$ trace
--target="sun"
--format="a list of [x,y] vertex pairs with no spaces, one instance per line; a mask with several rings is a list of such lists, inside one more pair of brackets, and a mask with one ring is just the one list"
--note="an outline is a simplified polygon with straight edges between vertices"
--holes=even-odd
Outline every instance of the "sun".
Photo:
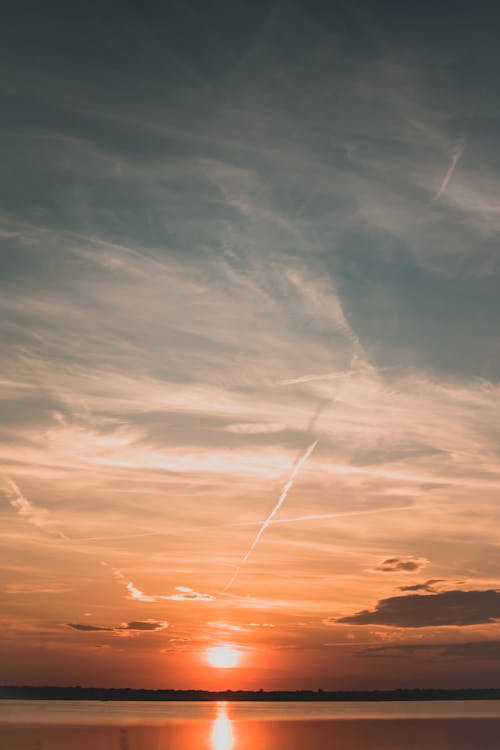
[[225,645],[221,645],[207,649],[206,656],[210,665],[217,668],[232,668],[237,666],[240,660],[241,652],[231,646]]

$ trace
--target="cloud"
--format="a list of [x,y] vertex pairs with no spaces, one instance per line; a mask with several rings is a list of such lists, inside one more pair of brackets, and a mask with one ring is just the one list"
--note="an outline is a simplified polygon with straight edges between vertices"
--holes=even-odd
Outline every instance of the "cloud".
[[436,584],[445,582],[446,579],[429,579],[424,582],[411,585],[403,586],[399,587],[399,590],[404,591],[424,591],[434,593],[436,593],[434,588]]
[[403,557],[399,557],[387,558],[373,568],[374,570],[384,572],[414,572],[419,570],[429,562],[425,558]]
[[437,654],[444,657],[452,658],[496,660],[500,660],[500,641],[477,641],[462,643],[424,644],[420,643],[416,644],[408,643],[390,644],[371,647],[358,652],[358,656],[372,658],[399,658],[406,655],[411,655],[428,652]]
[[113,632],[116,628],[108,627],[104,627],[78,623],[68,623],[68,626],[78,631],[87,632]]
[[68,623],[68,626],[78,631],[85,632],[110,632],[118,634],[129,631],[144,631],[149,632],[162,630],[168,627],[168,622],[163,620],[159,621],[153,620],[147,620],[145,621],[132,621],[120,624],[119,626],[109,627],[96,626],[87,624],[75,623]]
[[454,590],[428,595],[412,595],[392,597],[379,601],[373,610],[366,610],[335,620],[340,623],[364,625],[375,624],[407,628],[414,628],[438,626],[463,626],[493,623],[500,618],[500,591],[491,589],[470,591]]
[[142,602],[149,603],[153,603],[158,601],[158,596],[153,596],[147,595],[143,592],[134,586],[135,585],[131,582],[126,583],[126,588],[129,592],[131,598]]
[[145,603],[157,603],[163,601],[214,601],[215,597],[211,594],[198,592],[189,587],[179,585],[174,588],[176,593],[167,595],[151,595],[147,594],[141,590],[131,581],[126,582],[126,577],[122,571],[109,565],[106,561],[101,561],[101,564],[106,567],[110,567],[114,578],[124,584],[129,594],[129,598]]
[[175,589],[178,593],[160,597],[163,599],[175,601],[214,601],[215,597],[210,594],[197,592],[190,587],[180,586],[176,586]]
[[117,629],[123,630],[146,631],[155,631],[162,630],[168,627],[168,623],[165,621],[160,621],[149,620],[145,621],[132,621],[125,624]]
[[180,586],[174,587],[177,593],[168,595],[150,595],[146,594],[136,587],[132,582],[128,582],[126,586],[131,598],[146,603],[153,603],[161,601],[214,601],[215,597],[210,594],[197,592],[190,587]]

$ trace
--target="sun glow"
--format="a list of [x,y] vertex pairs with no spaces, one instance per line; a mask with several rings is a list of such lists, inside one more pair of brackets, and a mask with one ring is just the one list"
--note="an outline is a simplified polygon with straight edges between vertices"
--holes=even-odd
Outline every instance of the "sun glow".
[[207,650],[206,655],[208,661],[211,666],[218,668],[232,668],[237,666],[240,660],[241,652],[230,646],[222,645],[220,646],[212,647]]

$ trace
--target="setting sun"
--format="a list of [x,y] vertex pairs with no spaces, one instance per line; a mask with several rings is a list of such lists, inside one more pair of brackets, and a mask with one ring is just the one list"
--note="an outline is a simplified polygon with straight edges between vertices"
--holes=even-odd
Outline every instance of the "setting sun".
[[232,668],[238,665],[241,656],[241,652],[231,646],[227,646],[217,646],[208,649],[206,653],[207,659],[210,665],[217,668]]

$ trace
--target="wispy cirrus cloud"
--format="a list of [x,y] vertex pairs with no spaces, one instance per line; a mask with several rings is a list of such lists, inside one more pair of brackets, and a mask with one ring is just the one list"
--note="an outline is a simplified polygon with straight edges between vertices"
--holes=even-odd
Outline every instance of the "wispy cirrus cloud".
[[46,527],[50,522],[48,511],[45,509],[36,508],[21,491],[16,483],[9,477],[5,475],[0,475],[0,480],[4,494],[13,509],[35,526],[42,527]]
[[38,528],[56,535],[67,541],[68,537],[60,529],[61,524],[55,519],[51,515],[47,509],[36,507],[25,495],[14,480],[5,474],[0,473],[0,484],[2,487],[4,495],[13,509],[28,522]]
[[281,432],[286,429],[285,425],[278,423],[253,423],[241,423],[229,424],[224,429],[231,433],[247,435],[255,435]]

